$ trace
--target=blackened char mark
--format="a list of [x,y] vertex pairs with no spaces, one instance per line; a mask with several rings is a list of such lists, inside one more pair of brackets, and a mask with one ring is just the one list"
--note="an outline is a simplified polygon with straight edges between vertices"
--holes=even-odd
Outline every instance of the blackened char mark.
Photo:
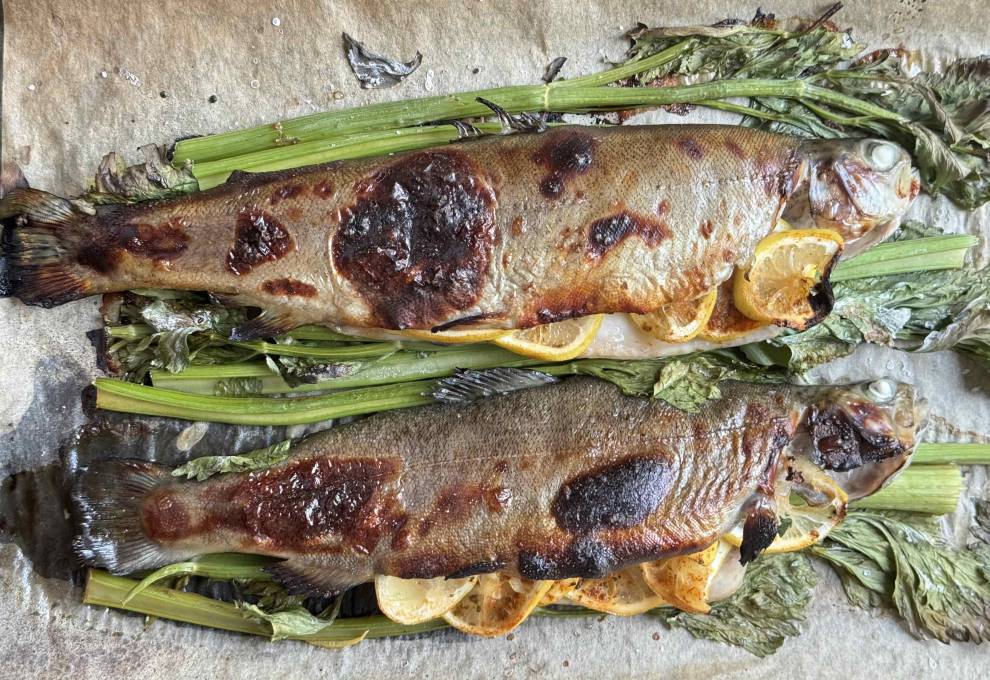
[[438,333],[458,327],[468,325],[472,325],[479,321],[498,317],[502,315],[495,313],[479,313],[455,319],[431,328],[431,332]]
[[743,536],[740,548],[740,563],[746,564],[752,561],[772,543],[778,534],[780,524],[776,515],[771,506],[764,504],[760,504],[747,515],[743,528]]
[[654,248],[671,236],[671,231],[664,220],[630,211],[624,210],[612,215],[596,220],[589,226],[587,251],[590,258],[597,260],[628,238],[634,235],[638,236],[647,246]]
[[293,278],[278,278],[264,281],[261,285],[263,291],[272,295],[283,296],[314,297],[317,293],[317,289],[313,286]]
[[242,210],[237,219],[234,244],[227,253],[226,262],[227,267],[233,274],[240,276],[248,273],[261,263],[277,261],[295,247],[295,243],[291,235],[276,218],[266,211]]
[[506,566],[506,560],[488,560],[471,564],[462,568],[456,570],[452,573],[448,574],[446,578],[464,578],[475,575],[498,572]]
[[93,232],[92,239],[79,248],[76,258],[79,264],[86,266],[102,274],[110,274],[115,270],[125,252],[138,257],[151,260],[157,263],[171,261],[181,256],[187,250],[189,239],[186,229],[187,224],[183,218],[173,218],[160,225],[127,222],[119,223],[112,221],[103,228]]
[[547,139],[533,156],[534,160],[546,169],[547,173],[541,181],[539,187],[541,194],[550,199],[557,199],[562,195],[568,181],[588,171],[593,162],[598,140],[585,133],[570,129],[545,134]]
[[[221,488],[217,506],[225,508],[225,515],[216,520],[246,532],[254,541],[284,550],[307,550],[311,541],[326,537],[339,536],[345,544],[364,553],[374,550],[382,532],[397,530],[402,516],[402,509],[384,489],[399,475],[400,461],[387,458],[356,458],[334,459],[319,457],[299,460],[284,466],[249,475],[230,489]],[[240,513],[229,513],[229,507],[240,508]]]
[[622,561],[607,542],[592,536],[579,536],[562,551],[544,548],[520,551],[518,563],[519,574],[525,578],[536,580],[554,580],[577,577],[588,578],[601,578],[621,566]]
[[396,161],[365,180],[354,204],[340,211],[340,227],[334,239],[332,250],[335,267],[353,283],[375,313],[378,325],[385,328],[433,327],[449,318],[450,314],[471,307],[481,295],[494,242],[496,195],[468,157],[457,150],[419,152]]
[[905,445],[894,435],[877,427],[875,421],[883,415],[869,413],[868,409],[876,409],[871,405],[854,403],[849,406],[851,413],[837,405],[825,404],[813,406],[808,416],[808,425],[816,457],[815,462],[826,469],[842,472],[857,468],[866,463],[877,462],[904,453]]
[[581,533],[602,529],[631,527],[642,522],[657,509],[667,494],[673,475],[671,463],[666,458],[635,456],[602,467],[566,482],[557,494],[552,507],[553,514],[560,527],[573,533]]

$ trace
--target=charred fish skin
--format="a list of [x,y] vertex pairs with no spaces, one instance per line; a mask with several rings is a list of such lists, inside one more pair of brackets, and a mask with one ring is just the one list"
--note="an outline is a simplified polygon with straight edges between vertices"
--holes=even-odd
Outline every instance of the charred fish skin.
[[[615,387],[593,379],[570,379],[560,385],[526,390],[486,401],[381,414],[310,437],[298,445],[290,459],[264,471],[225,475],[202,482],[176,481],[166,469],[148,463],[114,461],[82,474],[75,493],[82,520],[77,546],[83,559],[116,572],[130,572],[205,553],[231,551],[263,554],[286,559],[272,569],[277,579],[301,592],[335,592],[383,573],[413,579],[505,570],[534,580],[602,576],[628,564],[692,552],[708,546],[745,515],[760,511],[759,525],[776,526],[776,517],[765,514],[775,481],[796,458],[832,461],[859,455],[863,470],[870,467],[856,445],[868,442],[875,461],[909,457],[919,424],[910,387],[896,387],[897,400],[874,403],[860,388],[816,388],[725,383],[724,396],[702,414],[687,414],[661,402],[623,396]],[[814,412],[849,425],[843,438],[820,426]]]
[[206,290],[266,311],[264,331],[312,322],[348,329],[448,328],[459,325],[519,328],[595,313],[652,311],[673,300],[695,298],[729,277],[734,266],[745,264],[799,189],[810,196],[813,218],[852,237],[884,236],[912,199],[910,158],[896,145],[848,140],[813,142],[741,127],[677,125],[615,127],[561,126],[542,133],[490,137],[386,158],[355,160],[273,173],[234,173],[225,185],[183,198],[128,206],[100,207],[91,215],[74,203],[28,188],[0,201],[0,218],[8,220],[6,293],[33,304],[54,305],[83,296],[142,287]]

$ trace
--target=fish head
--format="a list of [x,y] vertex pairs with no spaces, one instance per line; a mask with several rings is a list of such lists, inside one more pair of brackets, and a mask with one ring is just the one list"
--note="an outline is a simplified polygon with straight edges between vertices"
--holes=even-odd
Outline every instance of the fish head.
[[811,216],[816,226],[840,232],[846,242],[845,255],[854,254],[884,239],[897,228],[902,217],[920,190],[919,174],[912,165],[910,155],[896,143],[878,139],[838,139],[806,142],[808,204]]
[[813,395],[799,425],[799,436],[795,441],[798,449],[793,454],[805,457],[835,480],[851,499],[869,495],[883,486],[908,464],[927,421],[927,404],[911,385],[887,379],[880,379],[851,385],[811,388]]

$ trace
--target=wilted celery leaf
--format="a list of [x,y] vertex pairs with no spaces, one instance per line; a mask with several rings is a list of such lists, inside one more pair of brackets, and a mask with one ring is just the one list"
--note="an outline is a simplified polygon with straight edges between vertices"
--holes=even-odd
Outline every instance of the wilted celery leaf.
[[268,468],[287,459],[292,444],[291,440],[285,440],[271,446],[237,455],[221,456],[204,456],[191,460],[171,471],[173,476],[183,476],[187,478],[202,481],[216,474],[235,472],[243,472]]
[[823,25],[808,31],[786,33],[777,28],[772,16],[759,13],[751,23],[734,20],[726,20],[714,26],[699,26],[656,28],[641,27],[628,34],[633,43],[629,51],[629,61],[635,61],[674,46],[687,39],[693,39],[692,45],[670,62],[635,77],[638,83],[646,84],[667,76],[704,74],[716,79],[733,78],[791,78],[836,65],[855,56],[863,48],[851,40],[848,34],[832,30]]
[[805,619],[807,606],[811,599],[811,592],[818,580],[807,558],[800,554],[764,555],[749,565],[745,579],[739,591],[725,601],[717,603],[706,616],[681,612],[660,614],[670,626],[685,629],[695,637],[722,642],[742,647],[756,656],[763,657],[776,652],[786,639],[800,634],[799,623]]
[[144,163],[128,166],[119,154],[111,152],[104,156],[97,170],[92,186],[81,198],[93,204],[126,203],[164,199],[198,191],[199,186],[189,165],[177,169],[167,159],[165,149],[154,144],[139,147],[145,159]]
[[744,357],[730,350],[720,350],[667,359],[643,360],[616,360],[596,359],[580,360],[573,363],[574,372],[592,376],[614,383],[627,395],[660,398],[681,410],[696,412],[702,403],[719,397],[721,393],[718,386],[719,381],[733,379],[760,382],[781,382],[787,377],[782,369],[758,365],[746,361]]
[[973,209],[990,200],[990,165],[987,152],[990,147],[990,114],[987,109],[990,98],[990,56],[955,60],[938,73],[923,72],[913,77],[908,76],[898,52],[889,51],[877,56],[863,69],[871,78],[843,78],[840,72],[830,79],[830,85],[845,94],[869,101],[908,118],[911,122],[893,134],[905,146],[912,149],[926,189],[932,193],[944,193],[964,209]]
[[254,352],[228,344],[223,340],[230,328],[246,318],[248,310],[244,308],[227,308],[207,302],[195,294],[167,291],[142,291],[141,294],[128,293],[115,319],[104,319],[108,327],[135,325],[150,327],[151,333],[134,337],[108,337],[107,357],[120,366],[129,381],[141,382],[150,370],[163,368],[174,373],[185,369],[194,357],[201,364],[242,361],[250,357]]
[[251,618],[260,621],[267,622],[272,628],[272,641],[294,637],[310,635],[317,633],[332,625],[333,621],[321,618],[312,614],[299,603],[276,611],[267,611],[260,606],[238,601],[237,606],[247,618]]
[[781,382],[787,377],[784,373],[759,366],[755,366],[741,360],[731,353],[718,351],[671,359],[665,362],[661,368],[653,388],[653,397],[661,399],[682,410],[695,413],[705,401],[721,397],[719,383],[725,380],[744,380],[754,382]]
[[890,606],[901,616],[912,635],[919,638],[934,638],[946,643],[950,641],[990,641],[990,546],[982,542],[963,549],[952,548],[943,539],[936,519],[927,516],[854,510],[844,522],[833,530],[823,544],[810,549],[810,553],[827,561],[839,574],[851,602],[861,607]]

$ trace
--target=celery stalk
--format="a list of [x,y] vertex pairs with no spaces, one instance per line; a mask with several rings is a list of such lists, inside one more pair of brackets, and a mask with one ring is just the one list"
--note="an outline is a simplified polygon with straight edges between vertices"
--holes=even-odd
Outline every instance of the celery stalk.
[[913,457],[912,465],[930,465],[946,464],[971,465],[990,465],[990,444],[972,443],[924,443],[919,445]]
[[[500,104],[512,113],[528,110],[546,110],[542,105],[546,92],[552,89],[579,87],[585,88],[606,85],[668,63],[693,45],[693,40],[685,40],[676,45],[636,62],[620,65],[596,74],[550,84],[514,86],[376,104],[346,110],[316,113],[294,119],[237,131],[179,141],[175,146],[174,163],[181,164],[188,160],[198,163],[248,154],[259,150],[277,148],[289,139],[299,143],[372,131],[388,130],[440,120],[449,120],[489,114],[490,110],[476,100],[481,97]],[[535,108],[518,108],[526,103],[535,103]]]
[[866,498],[853,501],[852,507],[864,509],[904,511],[939,515],[953,512],[956,508],[962,493],[963,483],[961,471],[956,465],[923,465],[906,469],[887,487]]

